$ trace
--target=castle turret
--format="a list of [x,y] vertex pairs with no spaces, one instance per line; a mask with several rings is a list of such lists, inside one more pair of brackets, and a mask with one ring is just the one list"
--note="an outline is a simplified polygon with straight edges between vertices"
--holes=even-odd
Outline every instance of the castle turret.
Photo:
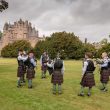
[[21,18],[18,22],[20,24],[24,23],[23,22]]
[[12,43],[17,40],[26,40],[30,42],[33,47],[34,47],[36,43],[40,40],[42,39],[40,37],[39,39],[39,34],[38,29],[37,31],[35,27],[34,26],[33,28],[31,23],[27,21],[23,21],[21,18],[19,21],[15,22],[13,23],[15,24],[5,23],[3,30],[3,42],[2,47],[3,47],[9,43]]
[[4,25],[3,29],[4,31],[8,30],[9,26],[10,25],[6,22]]

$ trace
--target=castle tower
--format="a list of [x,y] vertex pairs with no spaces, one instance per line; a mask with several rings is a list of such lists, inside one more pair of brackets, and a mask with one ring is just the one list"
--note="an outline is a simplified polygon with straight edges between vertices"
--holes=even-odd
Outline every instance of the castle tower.
[[2,46],[3,47],[9,43],[12,43],[17,40],[26,40],[30,42],[33,47],[34,47],[36,43],[40,40],[42,40],[42,38],[39,38],[39,31],[35,29],[37,28],[33,27],[32,28],[32,24],[26,20],[27,21],[23,21],[21,18],[20,20],[15,22],[12,24],[6,22],[4,25],[3,30],[3,36],[2,43],[3,41]]

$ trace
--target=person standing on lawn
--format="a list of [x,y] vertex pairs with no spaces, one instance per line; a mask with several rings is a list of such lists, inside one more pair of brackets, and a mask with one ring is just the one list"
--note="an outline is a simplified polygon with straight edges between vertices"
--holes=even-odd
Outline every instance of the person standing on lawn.
[[17,83],[17,87],[21,87],[23,85],[21,85],[24,75],[24,63],[28,58],[28,56],[24,57],[23,54],[23,50],[19,50],[17,59],[18,63],[17,75],[18,79]]
[[37,64],[36,63],[34,56],[34,52],[32,51],[30,51],[29,54],[28,60],[27,73],[26,77],[28,81],[28,87],[29,89],[33,87],[32,84],[32,79],[35,78],[35,70],[34,70]]
[[55,60],[53,67],[53,71],[52,75],[51,82],[53,85],[53,94],[56,94],[57,90],[56,92],[56,86],[58,86],[58,94],[62,94],[62,87],[64,72],[64,64],[63,60],[60,59],[59,54],[58,54],[56,59]]
[[47,52],[44,52],[41,56],[40,60],[41,66],[42,74],[41,78],[44,79],[42,78],[46,78],[47,67],[47,63],[49,59]]
[[94,74],[93,73],[95,69],[94,62],[92,61],[92,57],[93,57],[92,53],[88,52],[86,53],[85,54],[85,59],[83,65],[82,78],[80,85],[81,83],[81,92],[77,95],[80,96],[84,96],[84,88],[87,87],[88,87],[88,94],[86,95],[91,96],[91,90],[93,86],[95,86]]
[[107,91],[107,84],[109,80],[109,76],[108,65],[109,63],[107,62],[109,62],[107,53],[105,51],[103,54],[102,52],[102,57],[103,61],[102,59],[103,63],[101,64],[100,65],[100,69],[101,67],[100,74],[100,80],[102,84],[103,87],[100,89],[105,92]]

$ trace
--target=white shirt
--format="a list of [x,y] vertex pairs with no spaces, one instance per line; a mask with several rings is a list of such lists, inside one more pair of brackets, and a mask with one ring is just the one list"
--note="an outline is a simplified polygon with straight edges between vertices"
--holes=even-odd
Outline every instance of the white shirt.
[[108,65],[108,60],[109,62],[108,57],[105,57],[103,60],[104,63],[99,65],[101,66],[99,67],[107,67]]
[[64,73],[65,69],[64,64],[64,60],[63,62],[63,66],[61,70],[62,76]]
[[53,60],[51,63],[47,62],[47,66],[51,68],[53,68],[54,65]]
[[84,75],[87,69],[88,64],[87,60],[90,60],[88,59],[85,61],[84,62],[82,70],[82,75]]
[[28,56],[24,56],[20,55],[18,56],[18,60],[23,60],[23,62],[27,60],[28,58]]
[[37,66],[35,60],[32,58],[31,57],[30,61],[34,66],[35,68]]

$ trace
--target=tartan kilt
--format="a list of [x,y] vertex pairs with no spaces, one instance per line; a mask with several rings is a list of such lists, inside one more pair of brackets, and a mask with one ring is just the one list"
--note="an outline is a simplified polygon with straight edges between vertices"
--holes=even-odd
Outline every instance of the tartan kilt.
[[25,65],[23,68],[23,73],[25,74],[26,73],[26,69],[27,69]]
[[93,88],[91,87],[95,86],[94,74],[92,73],[85,73],[84,76],[83,76],[80,84],[84,87],[88,87]]
[[22,77],[24,75],[23,71],[23,67],[22,66],[18,66],[17,73],[17,77]]
[[51,80],[51,84],[52,82],[55,86],[55,84],[61,85],[63,82],[63,74],[62,76],[61,71],[53,71],[52,77]]
[[110,68],[108,68],[108,73],[110,77]]
[[47,64],[45,63],[43,63],[41,67],[42,72],[43,71],[47,71]]
[[35,70],[32,68],[28,68],[27,71],[26,79],[27,77],[27,79],[31,79],[35,78]]
[[103,69],[105,70],[101,70],[100,73],[100,79],[101,83],[108,83],[109,79],[109,73],[107,69]]

